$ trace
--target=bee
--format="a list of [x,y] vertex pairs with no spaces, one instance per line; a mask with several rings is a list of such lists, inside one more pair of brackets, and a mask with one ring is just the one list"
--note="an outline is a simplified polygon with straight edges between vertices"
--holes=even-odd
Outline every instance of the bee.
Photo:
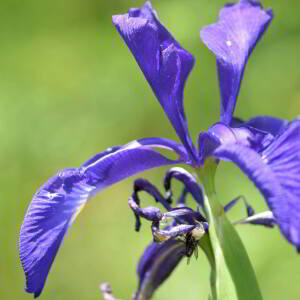
[[205,232],[203,227],[202,226],[198,226],[186,234],[185,239],[185,247],[186,245],[185,254],[188,259],[187,262],[188,265],[190,261],[190,259],[194,253],[194,255],[197,260],[198,256],[198,250],[199,242],[201,238]]

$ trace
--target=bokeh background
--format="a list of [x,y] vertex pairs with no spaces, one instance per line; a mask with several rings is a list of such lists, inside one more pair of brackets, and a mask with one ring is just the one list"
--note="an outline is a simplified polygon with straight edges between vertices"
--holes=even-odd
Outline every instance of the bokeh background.
[[[156,136],[177,139],[174,132],[133,58],[111,23],[111,15],[126,12],[129,7],[140,7],[144,1],[110,0],[52,0],[36,1],[0,0],[0,136],[1,140],[0,153],[0,299],[31,299],[24,291],[24,278],[18,255],[18,234],[26,209],[36,189],[59,169],[78,166],[88,158],[112,145],[124,144],[137,138]],[[144,223],[140,233],[134,232],[134,218],[127,204],[134,177],[110,188],[91,200],[73,225],[54,263],[41,299],[102,299],[98,288],[99,282],[110,281],[117,297],[129,300],[137,285],[135,270],[139,256],[151,239],[150,224]],[[237,116],[244,118],[266,114],[289,119],[295,118],[300,110],[300,1],[280,1],[268,0],[263,5],[273,8],[276,16],[266,35],[253,54],[248,64],[237,107]],[[224,1],[193,0],[177,1],[152,0],[153,4],[163,22],[181,44],[196,56],[196,64],[185,89],[185,106],[193,139],[218,119],[219,105],[219,94],[216,77],[215,58],[199,40],[199,28],[215,21]],[[285,241],[277,229],[272,230],[242,225],[238,230],[246,246],[257,275],[265,300],[300,299],[299,275],[300,257],[292,246]],[[207,299],[209,288],[209,265],[201,253],[197,261],[193,258],[188,266],[184,260],[170,278],[156,293],[154,299]],[[224,204],[239,194],[244,194],[259,212],[266,208],[261,195],[241,172],[229,163],[222,163],[217,174],[217,185],[220,199]],[[162,180],[165,169],[159,169],[142,174],[162,189]],[[239,204],[229,216],[235,221],[245,215],[243,206]],[[150,199],[146,198],[144,205],[151,204]]]

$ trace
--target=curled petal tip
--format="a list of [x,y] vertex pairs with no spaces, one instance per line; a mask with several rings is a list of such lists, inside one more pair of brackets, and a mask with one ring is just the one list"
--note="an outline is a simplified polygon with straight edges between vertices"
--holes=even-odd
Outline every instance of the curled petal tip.
[[187,192],[190,192],[193,197],[199,205],[203,206],[204,198],[204,193],[201,186],[197,183],[197,181],[193,175],[192,175],[184,169],[183,169],[179,167],[173,167],[166,172],[164,179],[164,186],[166,190],[171,192],[171,180],[174,178],[178,180],[183,183],[185,187]]
[[187,121],[185,117],[183,105],[183,93],[185,82],[194,64],[194,57],[179,44],[159,21],[156,14],[152,9],[150,4],[146,2],[146,4],[141,8],[130,9],[127,14],[119,15],[113,17],[113,22],[120,34],[132,53],[163,109],[188,152],[193,161],[197,161],[197,156],[188,132]]

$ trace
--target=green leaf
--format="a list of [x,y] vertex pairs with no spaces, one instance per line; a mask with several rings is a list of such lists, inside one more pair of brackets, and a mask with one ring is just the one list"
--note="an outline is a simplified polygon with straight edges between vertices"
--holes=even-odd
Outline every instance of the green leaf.
[[223,209],[216,196],[214,185],[214,176],[217,165],[215,161],[210,160],[205,163],[203,168],[197,170],[198,176],[204,186],[206,195],[204,203],[206,215],[209,223],[209,238],[214,259],[209,259],[212,267],[211,279],[212,297],[213,300],[263,300],[254,271],[246,251],[242,242],[235,229],[226,216]]

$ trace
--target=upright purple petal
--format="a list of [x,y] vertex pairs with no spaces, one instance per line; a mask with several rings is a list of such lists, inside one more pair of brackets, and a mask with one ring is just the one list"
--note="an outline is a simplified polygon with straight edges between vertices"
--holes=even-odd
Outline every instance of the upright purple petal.
[[[33,293],[35,297],[39,296],[44,286],[49,271],[58,250],[68,229],[90,196],[113,184],[139,172],[160,166],[169,165],[184,161],[182,157],[183,153],[183,146],[171,141],[159,138],[152,138],[150,139],[136,140],[124,146],[114,147],[96,155],[80,167],[76,168],[65,169],[59,172],[42,186],[37,192],[33,198],[26,215],[20,233],[20,257],[26,277],[26,292]],[[177,160],[171,160],[165,157],[153,149],[151,149],[156,147],[165,148],[178,153],[181,157]]]
[[203,28],[200,33],[201,39],[212,52],[216,55],[220,89],[221,96],[220,119],[224,123],[229,124],[231,120],[234,111],[239,90],[245,67],[248,59],[257,43],[267,28],[272,19],[272,10],[264,11],[259,2],[247,0],[241,0],[240,3],[227,5],[220,11],[219,21],[215,24]]
[[250,178],[261,192],[265,198],[269,207],[273,213],[276,221],[280,227],[282,232],[289,242],[296,246],[297,250],[300,251],[300,120],[296,120],[288,124],[284,131],[273,140],[265,149],[258,153],[248,147],[237,143],[222,145],[215,150],[213,154],[220,159],[227,159],[231,160],[239,166]]
[[185,255],[186,251],[186,246],[183,241],[174,239],[170,239],[165,242],[161,243],[151,243],[146,249],[141,257],[137,268],[137,272],[139,279],[139,285],[136,293],[133,298],[135,300],[145,300],[150,299],[152,295],[159,286],[167,279],[178,264]]
[[187,122],[184,111],[183,102],[183,91],[186,80],[194,64],[194,57],[184,49],[179,44],[159,21],[156,14],[152,9],[150,2],[146,2],[142,8],[131,8],[127,14],[113,16],[113,23],[131,51],[144,75],[177,133],[177,134],[186,148],[192,160],[196,160],[195,149],[189,136]]

